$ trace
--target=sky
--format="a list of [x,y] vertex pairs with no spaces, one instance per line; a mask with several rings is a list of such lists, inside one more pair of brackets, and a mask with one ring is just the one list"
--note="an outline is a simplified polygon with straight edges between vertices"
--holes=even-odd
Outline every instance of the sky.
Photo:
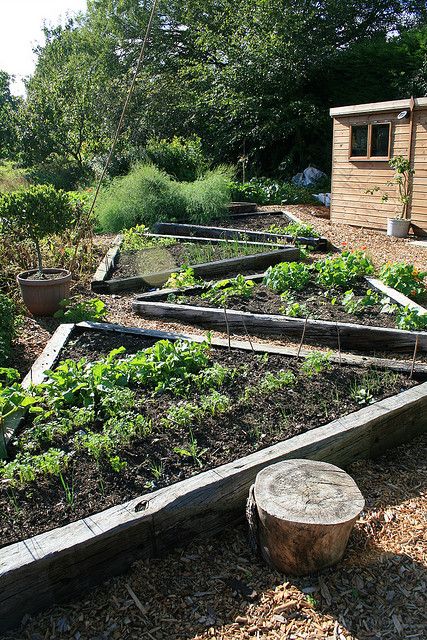
[[16,78],[15,82],[11,86],[12,93],[19,96],[24,94],[23,78],[33,73],[35,64],[35,57],[32,51],[35,45],[43,43],[42,27],[45,21],[48,25],[56,25],[64,21],[67,14],[72,15],[77,12],[86,9],[86,0],[0,0],[0,68]]

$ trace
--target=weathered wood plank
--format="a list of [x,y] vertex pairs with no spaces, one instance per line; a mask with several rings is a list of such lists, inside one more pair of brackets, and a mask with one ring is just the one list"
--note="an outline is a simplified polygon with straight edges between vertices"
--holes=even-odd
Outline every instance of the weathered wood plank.
[[339,328],[340,346],[345,349],[393,351],[411,353],[414,348],[416,337],[418,336],[418,352],[427,352],[427,332],[406,331],[397,329],[367,326],[347,323],[339,323],[320,320],[292,318],[285,316],[244,312],[231,309],[227,310],[227,321],[223,309],[171,303],[135,300],[132,305],[133,311],[140,315],[172,319],[188,320],[193,323],[208,324],[210,328],[223,330],[227,328],[227,322],[231,331],[248,329],[260,334],[272,335],[276,334],[301,339],[303,331],[305,326],[305,342],[311,344],[322,344],[338,348],[337,326]]
[[355,460],[378,455],[389,447],[408,440],[427,428],[422,414],[427,408],[427,382],[419,386],[382,401],[321,427],[212,470],[73,523],[0,550],[0,630],[5,630],[18,624],[25,613],[34,613],[56,602],[66,601],[83,593],[107,577],[124,571],[137,559],[161,554],[195,536],[217,531],[242,518],[248,490],[260,470],[273,463],[298,457],[326,461],[344,467]]
[[326,249],[328,244],[326,238],[306,237],[299,236],[295,238],[294,236],[287,234],[281,234],[224,227],[205,226],[164,222],[160,222],[155,225],[156,233],[173,236],[185,236],[200,239],[201,237],[215,239],[230,239],[242,241],[257,241],[263,243],[269,243],[284,244],[296,241],[300,244],[314,247],[320,249]]
[[386,285],[380,280],[376,278],[366,277],[366,280],[374,287],[382,292],[387,296],[393,301],[401,305],[406,306],[413,309],[417,309],[421,313],[427,313],[427,309],[426,309],[403,294],[399,292],[393,288]]
[[231,202],[228,207],[229,212],[230,214],[243,213],[252,213],[257,211],[257,204],[250,202]]
[[92,290],[99,290],[102,286],[103,282],[107,279],[114,266],[116,260],[124,237],[119,233],[114,239],[110,247],[106,253],[93,277],[91,284]]
[[[201,277],[206,276],[210,278],[217,275],[224,275],[230,273],[236,273],[240,271],[257,270],[262,269],[280,262],[298,260],[300,254],[298,248],[294,247],[284,247],[280,249],[251,255],[241,256],[205,263],[190,265],[196,276]],[[142,276],[136,276],[128,278],[104,280],[103,284],[104,290],[110,293],[127,290],[136,290],[145,287],[158,287],[162,286],[176,269],[169,269],[161,272],[146,274]]]

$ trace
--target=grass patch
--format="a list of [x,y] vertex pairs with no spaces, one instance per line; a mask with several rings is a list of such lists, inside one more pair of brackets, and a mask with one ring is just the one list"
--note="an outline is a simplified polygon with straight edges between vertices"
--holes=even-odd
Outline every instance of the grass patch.
[[29,187],[30,184],[23,169],[17,169],[11,161],[4,161],[0,166],[0,192],[8,192]]

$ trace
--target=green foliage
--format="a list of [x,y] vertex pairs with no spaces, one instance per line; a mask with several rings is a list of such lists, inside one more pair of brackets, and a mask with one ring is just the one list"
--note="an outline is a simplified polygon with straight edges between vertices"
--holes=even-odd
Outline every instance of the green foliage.
[[287,296],[283,297],[286,294],[281,294],[282,299],[284,299],[285,303],[279,310],[281,314],[291,317],[307,318],[310,317],[310,312],[306,305],[294,301]]
[[40,248],[40,241],[48,235],[62,232],[71,224],[74,214],[74,208],[67,193],[61,190],[56,190],[53,186],[45,185],[36,185],[23,190],[0,194],[0,218],[3,232],[16,234],[18,237],[31,240],[34,244],[37,253],[39,270],[42,271],[42,262]]
[[36,479],[39,475],[49,475],[60,476],[67,468],[69,460],[69,456],[62,450],[52,448],[47,451],[38,455],[24,455],[18,453],[15,459],[8,463],[0,463],[0,476],[9,481],[14,486],[21,486]]
[[121,247],[122,252],[140,250],[160,246],[166,247],[175,245],[177,241],[173,238],[153,238],[148,236],[149,230],[145,225],[141,224],[129,229],[124,229],[122,233],[123,237],[123,241]]
[[346,291],[341,301],[341,303],[348,314],[361,314],[368,308],[372,307],[378,304],[382,301],[382,297],[371,289],[368,289],[365,295],[357,297],[352,290]]
[[252,280],[248,280],[242,275],[240,274],[235,277],[218,281],[210,285],[207,291],[203,292],[201,295],[202,298],[207,300],[216,306],[226,306],[230,297],[240,297],[246,299],[250,298],[253,293],[253,288],[255,284]]
[[18,189],[27,188],[29,185],[26,172],[22,169],[17,168],[11,161],[4,161],[0,166],[0,192],[13,191]]
[[387,285],[408,296],[415,299],[422,299],[426,294],[426,286],[424,281],[427,276],[427,271],[420,271],[411,264],[402,262],[398,262],[392,263],[388,262],[381,267],[379,274],[380,279]]
[[164,172],[152,165],[146,164],[138,164],[126,176],[114,178],[108,187],[101,191],[96,210],[100,226],[102,231],[118,232],[124,229],[134,227],[142,224],[150,228],[155,222],[171,219],[181,219],[184,213],[185,204],[177,182],[175,182]]
[[197,223],[205,223],[224,214],[229,201],[228,180],[228,170],[222,166],[208,172],[205,176],[189,183],[175,181],[163,171],[152,165],[139,163],[126,176],[113,179],[109,186],[101,194],[97,208],[99,223],[102,230],[115,232],[142,224],[148,227],[159,221],[175,221]]
[[231,170],[223,164],[211,170],[207,171],[204,175],[193,182],[187,183],[181,183],[181,190],[185,203],[185,220],[195,224],[206,224],[215,219],[227,216],[227,207],[230,202],[229,179],[230,181]]
[[202,176],[206,170],[208,165],[203,153],[201,140],[197,135],[187,139],[178,136],[174,136],[171,140],[152,138],[147,142],[145,149],[145,153],[147,160],[179,181],[191,182]]
[[74,323],[78,323],[84,321],[88,321],[101,322],[106,318],[107,312],[105,303],[97,298],[91,298],[93,299],[75,301],[66,299],[60,302],[60,308],[54,315],[55,318],[65,322]]
[[312,225],[305,224],[296,222],[292,222],[287,225],[282,227],[274,224],[269,227],[267,231],[270,233],[281,235],[291,235],[295,237],[318,238],[320,237],[320,234],[316,231]]
[[173,272],[163,286],[163,288],[172,288],[170,289],[189,287],[195,286],[202,283],[203,281],[195,276],[193,268],[188,267],[179,272]]
[[269,178],[252,178],[249,182],[245,183],[231,182],[230,184],[232,201],[248,201],[255,202],[260,205],[285,204],[313,204],[314,200],[312,196],[312,191],[304,187],[297,186],[291,183],[285,183]]
[[314,268],[317,272],[317,283],[326,288],[341,287],[346,287],[357,281],[361,276],[372,274],[374,270],[372,262],[364,252],[359,249],[354,251],[344,251],[339,255],[325,258],[314,263]]
[[17,312],[16,307],[13,301],[5,295],[0,293],[0,367],[4,366],[10,354],[12,341],[16,335],[17,319]]
[[269,267],[266,273],[263,281],[265,285],[277,293],[281,293],[292,290],[299,291],[305,288],[309,283],[311,276],[311,271],[309,266],[303,263],[297,262],[283,262],[276,265]]
[[331,369],[332,365],[330,361],[331,352],[314,351],[307,355],[301,367],[302,372],[308,377],[312,377],[318,375],[323,372]]
[[419,331],[423,331],[427,330],[427,313],[422,313],[416,308],[412,308],[408,306],[408,305],[402,308],[398,308],[396,311],[396,326],[401,329],[408,330]]
[[269,393],[287,387],[291,387],[295,385],[296,381],[296,377],[294,373],[289,370],[281,370],[276,374],[270,373],[272,372],[267,372],[264,377],[260,383],[259,388],[262,393]]
[[202,458],[209,449],[203,449],[199,447],[196,439],[191,429],[188,441],[185,447],[175,447],[174,452],[178,454],[182,457],[188,457],[192,458],[193,462],[199,466],[201,469],[203,465]]

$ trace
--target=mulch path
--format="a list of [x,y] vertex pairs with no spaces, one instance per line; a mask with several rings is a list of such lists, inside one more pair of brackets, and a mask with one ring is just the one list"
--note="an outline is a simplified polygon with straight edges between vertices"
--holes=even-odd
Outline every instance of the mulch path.
[[371,640],[424,639],[427,626],[427,540],[425,522],[427,510],[427,437],[391,451],[378,460],[355,463],[348,469],[366,498],[366,508],[357,521],[344,558],[336,567],[315,575],[295,579],[277,573],[249,553],[245,525],[232,529],[216,537],[197,541],[163,558],[137,562],[126,575],[110,580],[87,596],[64,606],[57,606],[34,618],[27,618],[20,630],[2,636],[3,640],[126,640],[130,639],[171,640],[177,639],[198,640],[297,640]]

